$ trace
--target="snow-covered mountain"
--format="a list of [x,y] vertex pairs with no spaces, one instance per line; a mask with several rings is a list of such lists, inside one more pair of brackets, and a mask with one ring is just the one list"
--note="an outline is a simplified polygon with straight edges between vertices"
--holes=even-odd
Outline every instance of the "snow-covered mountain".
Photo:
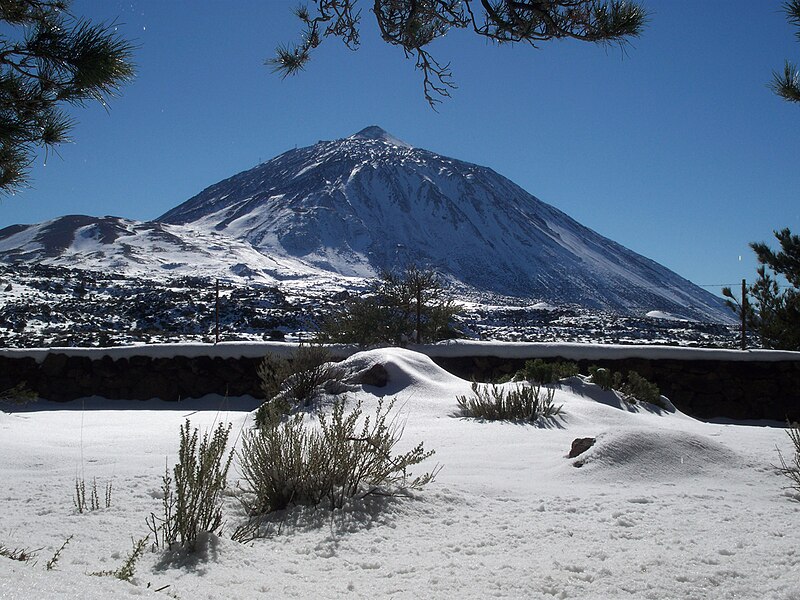
[[166,274],[201,273],[266,281],[326,280],[348,282],[413,263],[434,269],[456,285],[480,295],[510,296],[557,305],[576,305],[634,315],[657,311],[700,320],[724,320],[729,317],[718,298],[665,268],[592,231],[490,169],[414,148],[373,125],[349,137],[293,150],[214,185],[151,222],[143,223],[110,217],[98,218],[71,216],[32,226],[19,225],[0,230],[0,260]]
[[[320,271],[288,256],[263,254],[246,241],[239,240],[217,232],[155,221],[143,222],[108,216],[98,218],[81,215],[70,215],[33,225],[16,225],[0,230],[0,261],[7,263],[42,264],[121,273],[133,276],[168,277],[195,275],[230,278],[242,278],[270,283],[284,279],[300,280],[324,277]],[[334,276],[327,279],[342,279]]]
[[470,287],[505,295],[531,298],[557,304],[566,303],[639,314],[659,310],[695,318],[719,318],[721,303],[716,297],[660,265],[629,250],[587,228],[490,169],[441,156],[400,141],[374,125],[344,139],[320,142],[310,147],[291,150],[255,168],[218,183],[160,217],[159,221],[227,233],[231,237],[247,241],[264,254],[291,256],[316,267],[345,275],[364,276],[414,263],[427,265]]

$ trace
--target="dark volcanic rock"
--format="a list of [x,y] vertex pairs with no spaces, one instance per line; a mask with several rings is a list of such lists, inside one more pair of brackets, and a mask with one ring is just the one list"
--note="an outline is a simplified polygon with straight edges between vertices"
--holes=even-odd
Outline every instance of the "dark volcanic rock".
[[582,454],[590,449],[596,442],[596,438],[590,438],[577,438],[572,442],[571,449],[569,453],[567,458],[571,459],[576,457]]
[[366,370],[355,374],[348,379],[348,382],[360,385],[372,386],[380,388],[385,387],[388,382],[388,373],[385,367],[381,363],[376,363]]

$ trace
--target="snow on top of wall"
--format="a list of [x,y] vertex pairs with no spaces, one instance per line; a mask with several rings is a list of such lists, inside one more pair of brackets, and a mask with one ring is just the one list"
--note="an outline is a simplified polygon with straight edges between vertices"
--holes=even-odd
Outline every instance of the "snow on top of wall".
[[164,358],[185,357],[190,358],[206,356],[212,358],[257,358],[269,354],[288,356],[297,348],[297,344],[281,342],[222,342],[218,344],[189,343],[147,344],[101,348],[58,347],[35,349],[0,349],[0,355],[12,358],[32,357],[38,362],[42,362],[48,354],[59,354],[70,356],[88,357],[94,361],[107,356],[114,360],[139,356],[154,358]]
[[413,348],[434,357],[486,356],[523,359],[559,357],[570,360],[609,360],[635,358],[651,359],[696,360],[712,360],[746,362],[757,361],[800,361],[800,352],[769,350],[736,350],[650,345],[591,344],[583,343],[555,342],[551,343],[459,341],[427,346],[418,346]]
[[[729,350],[647,345],[613,345],[559,342],[548,343],[460,341],[450,341],[445,343],[425,345],[411,345],[409,348],[435,358],[474,357],[478,356],[511,359],[551,358],[558,357],[569,360],[609,360],[635,358],[658,360],[668,359],[693,361],[712,360],[736,362],[759,362],[800,361],[800,352],[769,350]],[[284,342],[222,342],[218,344],[186,343],[137,345],[106,348],[82,348],[0,349],[0,356],[11,358],[30,357],[41,363],[48,354],[60,354],[70,356],[84,356],[96,361],[107,356],[114,360],[136,356],[145,356],[153,358],[193,357],[228,358],[258,358],[270,353],[287,357],[297,348],[297,344]],[[360,350],[354,346],[337,345],[329,347],[334,356],[344,358]]]

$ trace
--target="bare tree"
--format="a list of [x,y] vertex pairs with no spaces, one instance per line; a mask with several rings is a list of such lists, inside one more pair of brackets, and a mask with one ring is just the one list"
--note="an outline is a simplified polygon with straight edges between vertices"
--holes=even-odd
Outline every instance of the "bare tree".
[[323,327],[323,337],[331,342],[354,343],[364,346],[382,343],[404,344],[409,341],[417,343],[430,342],[457,336],[451,322],[461,309],[449,296],[435,272],[410,265],[398,273],[384,272],[366,296],[351,300],[327,320]]

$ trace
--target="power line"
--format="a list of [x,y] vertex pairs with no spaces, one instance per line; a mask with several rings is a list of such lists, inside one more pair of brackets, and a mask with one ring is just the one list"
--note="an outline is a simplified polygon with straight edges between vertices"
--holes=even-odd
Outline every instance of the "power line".
[[[741,281],[737,283],[719,284],[693,284],[699,287],[730,287],[732,288],[741,285]],[[790,285],[778,285],[777,287],[780,289],[789,289],[795,287]]]

